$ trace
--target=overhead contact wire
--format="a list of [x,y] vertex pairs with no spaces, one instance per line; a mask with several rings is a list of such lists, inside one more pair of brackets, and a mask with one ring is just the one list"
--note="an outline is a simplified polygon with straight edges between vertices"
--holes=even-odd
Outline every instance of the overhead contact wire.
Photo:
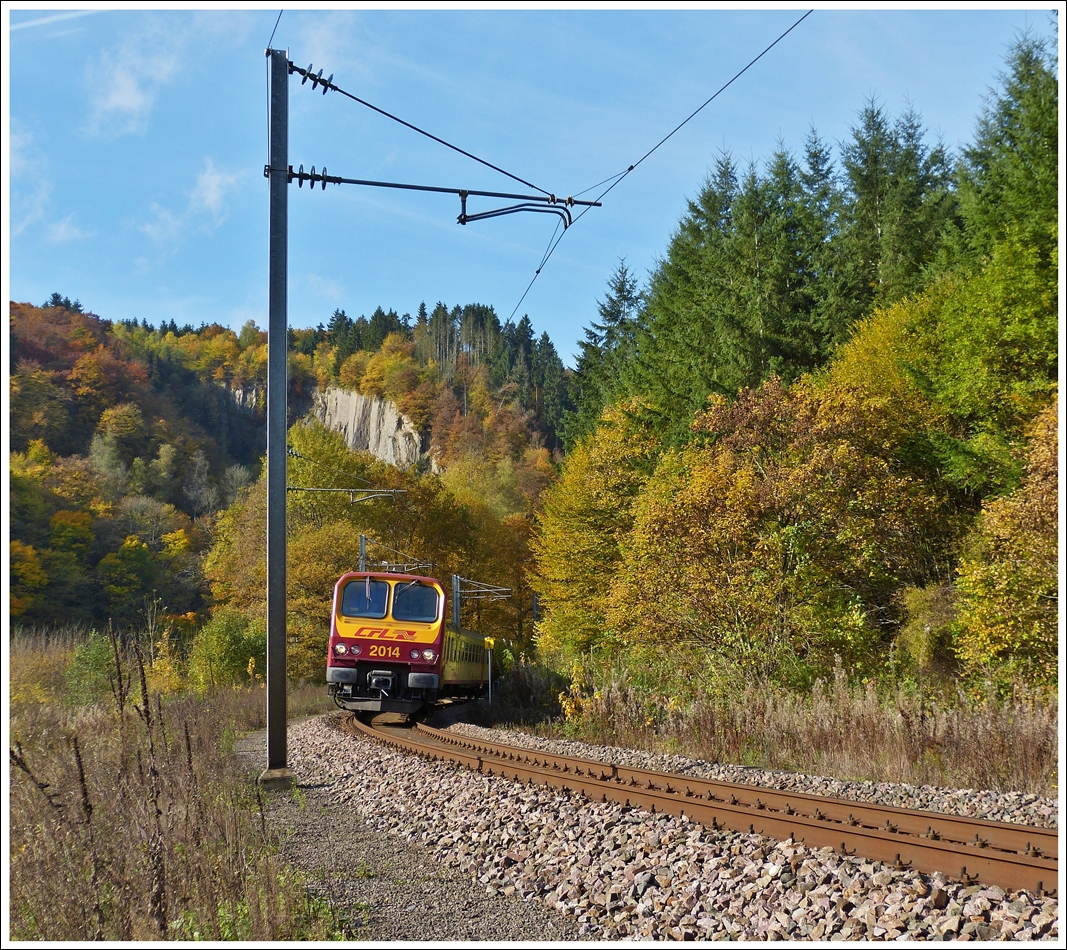
[[597,201],[609,192],[622,180],[716,98],[739,78],[815,11],[810,9],[724,84],[710,97],[627,169],[620,178],[601,194]]
[[309,457],[303,455],[288,447],[287,454],[292,457],[307,461],[313,465],[357,481],[369,486],[374,487],[372,482],[355,475],[351,473],[336,469],[323,463]]
[[[599,183],[613,181],[595,200],[599,202],[646,159],[754,65],[808,17],[815,10],[809,10],[750,61],[711,96],[635,162],[624,171]],[[555,241],[535,271],[534,275],[519,301],[512,312],[511,317],[516,313],[554,251],[567,232],[568,227]],[[587,206],[574,219],[572,226],[578,222],[588,210]],[[599,186],[594,185],[584,191],[589,191]]]
[[627,174],[631,169],[629,168],[625,170],[609,177],[574,194],[574,197],[577,197],[588,192],[593,190],[603,184],[607,182]]

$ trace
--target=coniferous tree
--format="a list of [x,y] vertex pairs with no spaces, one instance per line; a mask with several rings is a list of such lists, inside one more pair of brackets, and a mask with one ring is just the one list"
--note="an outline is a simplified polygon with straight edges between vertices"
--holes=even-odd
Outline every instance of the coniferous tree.
[[534,403],[531,407],[539,424],[544,432],[547,445],[553,449],[560,447],[563,418],[570,405],[566,374],[563,364],[547,332],[543,332],[534,345],[532,370],[534,391]]
[[974,264],[989,258],[996,243],[1004,239],[1010,229],[1017,229],[1024,243],[1040,246],[1047,257],[1057,242],[1054,230],[1058,212],[1057,190],[1059,149],[1058,128],[1058,85],[1055,55],[1045,42],[1025,35],[1013,46],[999,91],[990,97],[978,124],[975,144],[965,151],[959,171],[961,212],[967,229],[959,255]]
[[854,309],[853,320],[867,313],[874,306],[885,306],[921,288],[925,268],[934,262],[946,225],[951,219],[955,205],[950,190],[950,167],[942,146],[925,146],[920,116],[911,108],[893,125],[882,107],[872,101],[860,112],[860,123],[852,129],[853,139],[843,149],[843,163],[847,186],[845,223],[839,243],[846,265],[847,295]]
[[336,309],[331,317],[327,329],[327,336],[329,341],[336,349],[333,368],[335,373],[349,356],[361,348],[353,322],[342,309]]
[[830,150],[812,127],[805,143],[805,167],[800,174],[804,190],[803,213],[811,247],[809,292],[812,308],[812,327],[822,342],[824,356],[847,337],[851,323],[855,318],[855,307],[846,292],[842,262],[838,244],[842,223],[844,196],[837,180]]
[[455,330],[452,317],[444,302],[438,301],[429,318],[428,325],[429,335],[435,359],[445,380],[451,380],[455,373],[456,363]]
[[625,261],[621,260],[608,281],[608,290],[603,300],[597,302],[599,320],[585,329],[585,339],[579,342],[579,354],[571,388],[574,410],[566,412],[563,421],[563,433],[568,450],[595,427],[604,408],[612,403],[621,389],[624,368],[633,355],[633,347],[642,300],[636,277],[628,271]]

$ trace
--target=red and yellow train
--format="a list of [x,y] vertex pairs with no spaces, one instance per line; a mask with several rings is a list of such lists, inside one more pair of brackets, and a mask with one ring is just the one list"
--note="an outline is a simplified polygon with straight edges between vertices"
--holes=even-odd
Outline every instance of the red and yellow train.
[[379,572],[348,572],[335,585],[327,662],[327,686],[338,707],[355,712],[392,712],[411,715],[445,697],[472,697],[481,694],[488,685],[487,651],[482,637],[448,620],[449,597],[438,580],[427,577]]

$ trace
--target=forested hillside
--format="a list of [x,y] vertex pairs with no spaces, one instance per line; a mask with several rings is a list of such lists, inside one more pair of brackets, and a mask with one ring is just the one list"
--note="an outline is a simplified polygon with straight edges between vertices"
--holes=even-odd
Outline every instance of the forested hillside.
[[1000,87],[980,115],[974,143],[956,157],[932,141],[915,110],[894,118],[873,101],[864,106],[837,162],[813,130],[799,158],[784,146],[765,162],[742,167],[724,154],[692,201],[646,286],[622,264],[611,278],[596,321],[586,332],[564,430],[569,451],[559,480],[546,494],[536,539],[537,587],[547,615],[538,628],[541,651],[561,668],[580,658],[602,668],[622,662],[649,690],[679,696],[756,680],[803,688],[843,670],[849,677],[936,680],[1044,688],[1056,685],[1057,631],[1057,66],[1048,48],[1024,38],[1013,49]]
[[123,626],[139,621],[148,604],[156,600],[190,623],[204,604],[198,561],[211,542],[210,518],[255,478],[264,444],[262,418],[238,405],[229,391],[215,384],[231,350],[241,356],[234,334],[219,327],[150,331],[147,326],[110,324],[56,294],[42,307],[12,303],[10,318],[11,613],[14,618],[38,624],[105,623],[110,619]]
[[[208,665],[222,662],[218,637],[255,637],[264,595],[263,484],[260,476],[267,338],[251,321],[238,333],[219,326],[108,322],[57,293],[43,306],[11,304],[11,614],[23,624],[111,623],[123,630],[156,627],[153,636],[178,637],[185,652],[209,651]],[[440,473],[400,472],[347,449],[340,437],[312,425],[293,426],[290,482],[294,487],[343,488],[367,481],[403,491],[398,500],[350,506],[347,496],[290,492],[290,555],[294,669],[309,676],[320,671],[323,629],[334,579],[357,562],[359,532],[420,561],[516,590],[512,604],[488,607],[475,620],[530,647],[532,597],[525,579],[532,510],[555,470],[549,449],[566,402],[565,371],[547,334],[535,339],[529,318],[501,325],[491,308],[478,305],[450,309],[440,304],[429,314],[421,305],[414,320],[379,308],[369,319],[336,312],[327,327],[290,331],[289,380],[293,405],[314,386],[338,385],[394,400],[422,431]],[[191,646],[196,628],[213,617],[199,647]]]
[[[512,601],[486,606],[469,620],[562,671],[579,661],[601,669],[621,663],[651,697],[721,692],[741,680],[804,689],[821,677],[1050,689],[1057,679],[1057,64],[1043,45],[1023,38],[978,123],[973,143],[956,156],[934,142],[914,109],[894,117],[873,101],[861,106],[850,138],[836,152],[813,130],[798,154],[786,148],[746,167],[721,154],[646,282],[622,264],[611,277],[572,374],[527,317],[502,323],[486,304],[419,306],[414,316],[384,309],[353,319],[340,309],[320,326],[288,332],[291,406],[316,387],[339,386],[393,401],[420,431],[439,471],[398,471],[348,449],[337,434],[293,420],[289,479],[294,488],[382,487],[404,492],[391,499],[351,505],[346,493],[290,492],[291,667],[303,676],[319,672],[331,584],[355,563],[361,531],[382,545],[375,557],[416,561],[513,589]],[[11,613],[21,623],[145,627],[182,641],[192,679],[244,675],[262,651],[265,484],[260,476],[267,337],[251,320],[241,329],[108,322],[56,293],[43,307],[11,304]],[[535,627],[534,589],[544,610]]]

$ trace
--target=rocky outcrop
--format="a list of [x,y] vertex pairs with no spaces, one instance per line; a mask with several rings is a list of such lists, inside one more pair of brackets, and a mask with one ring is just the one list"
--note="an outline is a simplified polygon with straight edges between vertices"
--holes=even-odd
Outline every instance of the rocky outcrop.
[[352,450],[369,452],[384,462],[405,469],[419,462],[424,456],[423,440],[411,422],[401,414],[394,403],[346,389],[331,386],[314,394],[308,415],[321,421],[326,427],[341,433]]
[[229,391],[235,405],[239,408],[254,414],[265,414],[266,408],[266,395],[265,388],[249,387],[250,388],[231,387]]

